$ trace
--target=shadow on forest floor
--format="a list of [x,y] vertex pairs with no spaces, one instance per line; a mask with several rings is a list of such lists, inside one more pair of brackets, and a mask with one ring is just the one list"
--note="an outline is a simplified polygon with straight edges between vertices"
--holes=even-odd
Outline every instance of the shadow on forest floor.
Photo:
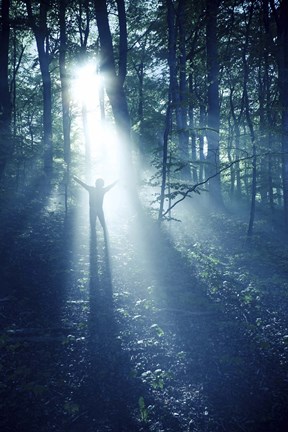
[[[211,251],[211,243],[216,245],[216,233],[212,220],[203,221],[207,232],[199,230],[189,241],[176,231],[171,237],[147,216],[137,216],[130,207],[108,216],[109,240],[100,229],[90,232],[85,212],[81,216],[79,207],[65,218],[62,212],[35,211],[31,220],[14,232],[7,219],[6,243],[13,240],[13,247],[8,251],[2,246],[6,289],[1,296],[1,317],[4,329],[1,335],[2,351],[2,370],[6,371],[1,387],[1,409],[7,414],[0,424],[3,431],[100,431],[149,431],[240,432],[285,431],[287,416],[287,362],[283,354],[269,348],[270,341],[258,336],[259,330],[252,319],[251,304],[249,315],[232,289],[219,291],[225,278],[233,288],[236,284],[236,268],[233,277],[220,271],[221,249]],[[209,235],[215,237],[207,243]]]

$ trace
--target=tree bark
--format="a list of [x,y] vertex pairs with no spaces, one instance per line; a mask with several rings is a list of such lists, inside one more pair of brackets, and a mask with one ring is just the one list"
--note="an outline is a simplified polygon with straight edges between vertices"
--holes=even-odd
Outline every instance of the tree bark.
[[101,51],[101,57],[100,70],[103,75],[106,90],[112,109],[116,123],[122,133],[126,133],[126,135],[130,136],[130,119],[126,97],[123,86],[125,77],[124,74],[124,66],[121,64],[121,74],[117,76],[116,67],[113,50],[112,37],[109,25],[107,6],[105,0],[98,0],[94,2],[96,14],[96,18],[100,41]]
[[277,24],[278,32],[278,59],[279,81],[279,88],[281,105],[282,115],[282,135],[281,139],[282,145],[282,177],[283,189],[284,211],[284,220],[286,228],[288,228],[288,0],[282,0],[280,4],[279,17]]
[[62,106],[62,118],[63,130],[64,152],[64,161],[66,162],[65,185],[65,210],[67,214],[68,208],[68,188],[70,173],[71,152],[70,133],[70,105],[69,82],[66,66],[67,37],[66,28],[66,9],[68,4],[68,0],[60,0],[59,9],[59,18],[60,36],[59,59],[59,66],[61,86]]
[[194,107],[192,102],[193,88],[193,80],[192,73],[190,73],[188,83],[189,81],[189,125],[191,137],[191,145],[192,167],[192,179],[194,183],[198,183],[198,174],[196,166],[197,159],[196,144],[196,138],[194,116]]
[[[109,22],[106,0],[94,0],[94,5],[98,30],[100,43],[100,70],[105,88],[112,110],[118,134],[118,141],[121,151],[119,154],[120,158],[119,165],[122,177],[126,183],[127,189],[136,211],[141,212],[141,206],[138,195],[136,185],[136,176],[133,165],[131,155],[132,150],[130,117],[127,100],[124,88],[124,83],[126,76],[126,65],[123,64],[123,57],[118,66],[118,75],[117,72],[113,49],[112,37]],[[118,14],[120,33],[120,44],[119,51],[126,60],[125,54],[127,43],[123,40],[127,37],[125,5],[124,0],[118,0]]]
[[[230,94],[229,98],[231,114],[233,121],[235,133],[235,156],[236,160],[240,158],[240,125],[241,123],[244,110],[244,98],[242,94],[241,101],[240,112],[238,116],[238,118],[235,111],[235,105],[233,99],[234,91],[234,87],[233,87],[231,88],[230,89]],[[233,168],[235,173],[236,181],[236,197],[238,200],[241,196],[242,191],[241,186],[240,165],[238,162]]]
[[[178,7],[178,26],[176,24],[176,11],[172,0],[166,0],[167,10],[168,38],[168,52],[169,60],[170,84],[172,101],[172,105],[175,111],[176,123],[179,146],[179,150],[180,162],[183,167],[181,171],[182,178],[189,179],[191,176],[189,164],[188,142],[187,119],[187,99],[184,103],[184,93],[187,98],[186,71],[185,35],[183,18],[184,10],[184,1],[180,0]],[[176,46],[177,42],[177,36],[176,32],[177,28],[178,27],[181,48],[179,65],[180,69],[180,77],[178,82],[177,70],[178,66],[177,57],[177,50]]]
[[[81,52],[80,61],[85,64],[87,57],[87,47],[88,39],[90,31],[90,19],[89,0],[85,0],[84,2],[80,1],[79,4],[79,14],[77,18],[79,34],[80,38],[80,44]],[[83,129],[84,133],[85,157],[85,162],[89,165],[91,158],[91,149],[92,147],[91,142],[91,138],[89,133],[88,118],[88,112],[85,100],[82,100],[82,105],[81,109]]]
[[127,72],[127,54],[128,50],[127,41],[127,25],[125,8],[125,4],[124,0],[116,0],[118,12],[119,24],[120,31],[119,46],[119,70],[118,75],[121,86],[123,86],[126,78]]
[[[218,84],[219,74],[218,52],[217,43],[217,26],[218,0],[206,0],[206,39],[207,61],[208,99],[207,121],[208,131],[207,129],[208,151],[207,159],[208,163],[209,177],[219,170],[220,166],[219,147],[220,108],[219,99],[219,82]],[[220,176],[215,176],[209,183],[209,190],[214,203],[222,204],[221,185]]]
[[199,159],[200,163],[199,174],[199,182],[205,181],[204,180],[204,178],[209,176],[208,175],[207,170],[207,166],[205,161],[204,148],[204,139],[203,132],[205,125],[205,121],[206,113],[204,104],[203,104],[201,100],[200,104],[199,115],[199,121],[200,133],[198,134],[199,144]]
[[[269,0],[269,4],[276,24],[277,31],[276,52],[278,69],[279,96],[281,107],[281,138],[282,160],[282,175],[283,197],[284,221],[286,229],[288,228],[288,102],[287,104],[288,96],[288,0],[281,0],[279,7],[276,7],[275,0]],[[268,11],[268,0],[263,0],[264,8],[264,21],[267,35],[270,33],[270,29]],[[270,42],[273,47],[274,42],[273,36],[271,33]]]
[[66,66],[67,37],[66,30],[66,22],[65,18],[67,5],[68,4],[67,0],[60,0],[59,11],[60,42],[59,55],[59,65],[61,86],[62,102],[63,131],[64,147],[64,159],[67,164],[69,164],[71,159],[70,138],[70,104],[69,85],[69,81]]
[[1,179],[9,156],[12,151],[11,132],[11,121],[12,109],[10,97],[8,69],[9,43],[10,30],[9,23],[9,18],[10,0],[2,0],[1,7],[1,20],[0,43],[0,181]]
[[177,12],[178,18],[179,46],[179,101],[178,114],[179,120],[178,118],[179,137],[180,155],[182,162],[183,160],[184,167],[182,171],[182,177],[188,181],[191,177],[191,173],[189,161],[189,134],[187,125],[188,117],[188,91],[187,86],[186,63],[187,59],[186,52],[186,42],[185,19],[187,0],[179,0]]
[[256,200],[257,178],[257,166],[256,147],[254,127],[250,111],[249,99],[247,86],[249,78],[249,68],[247,58],[247,54],[249,47],[249,43],[250,31],[253,13],[254,11],[253,4],[251,4],[249,11],[248,20],[246,26],[245,37],[245,41],[243,50],[242,55],[244,74],[243,81],[243,95],[245,110],[246,119],[250,134],[252,145],[252,173],[251,196],[250,213],[249,224],[247,232],[247,236],[252,237],[255,216]]
[[162,165],[161,187],[160,194],[160,203],[159,207],[158,220],[161,221],[163,215],[165,198],[165,194],[167,179],[168,169],[167,171],[168,165],[168,145],[169,135],[171,127],[171,96],[169,92],[168,102],[165,121],[165,126],[163,138],[163,142]]
[[49,7],[48,2],[41,1],[39,5],[39,15],[38,23],[36,23],[36,18],[34,14],[33,15],[31,0],[26,0],[27,12],[30,25],[35,37],[38,53],[43,86],[43,129],[44,151],[44,170],[47,175],[51,175],[53,166],[53,154],[52,131],[52,100],[51,79],[49,67],[50,66],[49,39],[47,25],[47,14]]

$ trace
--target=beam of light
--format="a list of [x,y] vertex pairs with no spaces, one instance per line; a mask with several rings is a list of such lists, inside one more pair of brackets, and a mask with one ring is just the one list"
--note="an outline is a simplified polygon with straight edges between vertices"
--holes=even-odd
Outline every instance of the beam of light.
[[[93,62],[89,62],[78,66],[74,71],[74,78],[71,89],[74,111],[76,115],[74,119],[74,128],[78,130],[78,134],[77,141],[74,145],[81,155],[85,155],[85,163],[83,166],[83,157],[77,168],[77,174],[83,181],[92,186],[95,186],[95,180],[100,177],[104,179],[105,186],[117,180],[121,180],[124,163],[121,150],[122,146],[121,139],[117,131],[109,109],[107,109],[107,97],[104,93],[103,88],[102,76],[97,72],[97,63],[95,59]],[[126,191],[118,193],[113,190],[105,196],[104,205],[104,211],[107,219],[113,213],[118,205],[121,205],[120,195]],[[82,212],[88,214],[88,200],[85,195],[86,191],[82,191],[81,196],[81,202]],[[120,181],[116,188],[119,191],[122,187]]]
[[88,158],[89,165],[93,166],[93,171],[105,171],[106,175],[111,171],[115,171],[115,160],[116,138],[113,125],[111,121],[108,117],[104,118],[103,111],[105,105],[102,77],[97,71],[97,63],[95,61],[86,63],[77,67],[74,73],[75,78],[72,84],[71,92],[74,105],[76,112],[76,129],[83,131],[78,136],[77,147],[83,155],[86,151],[86,162]]
[[80,65],[74,70],[74,79],[71,88],[71,92],[74,109],[76,114],[74,127],[79,131],[83,132],[79,134],[77,146],[82,154],[86,153],[86,160],[91,158],[100,157],[99,146],[94,144],[103,142],[103,119],[101,118],[100,99],[100,94],[102,90],[102,82],[101,75],[97,73],[96,62],[91,62]]
[[[104,95],[102,78],[96,69],[96,62],[88,63],[78,67],[75,71],[75,78],[72,85],[72,96],[78,115],[76,120],[78,129],[82,129],[82,133],[77,146],[83,154],[85,151],[84,141],[88,138],[89,144],[90,161],[91,165],[98,165],[101,171],[107,172],[107,165],[109,166],[108,173],[115,170],[117,164],[118,148],[117,138],[114,125],[108,114],[103,119],[103,106],[107,103]],[[81,122],[83,115],[83,107],[85,112],[86,122]]]
[[[109,260],[111,264],[112,286],[115,303],[115,308],[120,307],[125,296],[130,296],[130,303],[135,305],[131,311],[136,319],[148,316],[146,332],[143,336],[135,334],[134,340],[135,346],[146,346],[153,341],[158,342],[157,337],[153,332],[162,331],[158,323],[158,319],[155,315],[155,305],[164,310],[175,306],[173,302],[173,295],[177,297],[179,280],[178,272],[173,272],[173,260],[175,255],[169,256],[170,244],[164,242],[158,225],[152,223],[145,213],[139,215],[136,210],[131,196],[127,191],[127,186],[121,178],[123,172],[128,165],[123,156],[123,139],[118,135],[113,123],[108,117],[103,121],[98,103],[90,96],[97,93],[97,81],[90,80],[87,70],[79,74],[79,82],[74,89],[79,96],[79,103],[85,103],[89,109],[87,123],[91,145],[91,160],[88,168],[78,167],[78,174],[87,184],[94,185],[96,177],[102,177],[106,185],[119,178],[119,182],[105,197],[103,206],[109,235],[110,253]],[[80,200],[77,207],[78,219],[75,224],[74,241],[74,253],[79,278],[77,286],[80,292],[79,298],[88,298],[89,286],[89,279],[95,270],[99,272],[97,281],[105,289],[105,282],[101,281],[101,267],[105,259],[102,229],[98,220],[96,226],[97,249],[91,250],[89,223],[88,200],[87,192],[79,188]],[[168,341],[176,337],[166,327],[160,337],[166,337],[168,346]],[[154,190],[147,185],[145,201],[153,200]],[[167,351],[167,358],[175,356],[175,352],[168,347]],[[191,283],[187,275],[185,283]],[[160,364],[161,368],[165,369],[165,364]],[[151,337],[145,336],[151,331]],[[95,266],[91,269],[91,262]],[[189,391],[188,385],[185,394]],[[144,169],[139,167],[140,172]],[[170,322],[173,320],[168,316]],[[77,88],[81,90],[79,94]]]

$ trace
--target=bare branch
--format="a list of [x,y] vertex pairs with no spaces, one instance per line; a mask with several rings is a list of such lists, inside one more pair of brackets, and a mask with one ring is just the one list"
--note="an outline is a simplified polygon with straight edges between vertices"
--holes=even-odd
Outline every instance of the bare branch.
[[[226,165],[218,171],[201,182],[196,184],[189,188],[184,192],[178,193],[183,196],[182,197],[176,201],[163,213],[162,214],[161,218],[162,218],[168,213],[178,204],[184,200],[192,192],[196,192],[199,187],[204,185],[206,184],[212,179],[216,177],[233,166],[233,165],[243,161],[250,160],[252,160],[255,156],[255,155],[251,155],[241,158],[237,159]],[[277,153],[267,152],[260,154],[256,155],[256,157],[256,158],[265,156],[278,155],[283,155],[283,153]]]

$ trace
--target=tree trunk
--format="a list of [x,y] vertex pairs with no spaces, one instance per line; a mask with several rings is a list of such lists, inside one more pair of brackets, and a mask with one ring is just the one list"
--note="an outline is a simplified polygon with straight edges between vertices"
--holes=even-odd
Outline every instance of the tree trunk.
[[51,79],[49,67],[50,63],[49,54],[49,39],[47,25],[47,14],[49,6],[48,2],[40,1],[40,6],[38,23],[36,23],[36,18],[33,14],[32,9],[31,0],[26,0],[27,11],[29,22],[35,37],[38,53],[43,86],[43,129],[44,151],[44,171],[49,175],[51,174],[53,166],[53,155],[52,132],[52,100]]
[[[130,117],[127,100],[124,88],[124,82],[126,74],[126,67],[121,61],[118,66],[118,73],[117,75],[115,60],[113,50],[112,37],[109,24],[107,5],[105,0],[95,0],[94,4],[97,26],[99,34],[100,46],[100,71],[102,76],[105,89],[111,106],[118,134],[118,141],[121,151],[119,154],[120,158],[119,165],[131,200],[137,212],[141,212],[141,205],[137,191],[136,184],[136,176],[133,165],[131,155],[132,146]],[[121,34],[119,51],[123,54],[127,46],[123,39],[125,39],[123,35],[127,34],[126,29],[126,17],[124,5],[124,0],[118,0],[118,10],[119,26]]]
[[187,99],[184,103],[185,94],[187,98],[186,81],[186,60],[185,45],[184,16],[184,2],[183,0],[179,2],[178,11],[178,22],[180,50],[180,63],[179,61],[180,74],[179,85],[177,75],[177,50],[176,45],[177,41],[176,32],[176,13],[173,2],[172,0],[166,0],[167,8],[168,40],[168,46],[169,66],[171,87],[172,105],[175,110],[176,123],[179,146],[179,150],[180,162],[182,166],[181,174],[184,179],[190,178],[189,156],[188,147],[187,114]]
[[[274,213],[275,208],[274,203],[273,185],[272,164],[272,159],[271,155],[269,155],[268,162],[268,194],[269,206],[272,213]],[[271,143],[272,142],[271,138],[271,134],[269,134],[269,143]]]
[[196,137],[194,119],[194,108],[192,103],[193,87],[193,80],[192,73],[190,73],[188,83],[189,81],[189,125],[191,136],[191,145],[192,167],[192,179],[195,184],[198,183],[198,174],[196,166],[197,159],[196,144]]
[[249,224],[247,232],[247,236],[252,237],[255,215],[256,200],[257,178],[257,167],[256,148],[254,126],[251,117],[248,92],[247,85],[249,77],[249,68],[247,58],[247,54],[249,47],[249,40],[251,23],[254,9],[253,8],[253,4],[251,4],[249,12],[248,21],[246,25],[245,42],[242,54],[243,66],[244,71],[243,84],[243,95],[245,107],[245,112],[247,123],[250,133],[252,145],[252,152],[253,156],[252,163],[252,175],[251,194],[250,215]]
[[278,27],[278,58],[280,97],[282,116],[282,176],[283,188],[284,210],[284,219],[286,230],[288,227],[288,0],[283,0],[280,4]]
[[121,77],[117,76],[115,61],[113,51],[112,37],[109,25],[107,6],[105,0],[98,0],[94,2],[96,14],[97,25],[99,33],[101,52],[101,59],[100,70],[103,75],[106,90],[112,109],[116,123],[122,133],[126,133],[126,135],[130,136],[130,119],[126,97],[123,86],[124,80],[124,67],[121,62]]
[[[278,74],[279,92],[281,108],[281,126],[282,132],[281,136],[282,158],[282,175],[283,195],[284,217],[284,222],[287,230],[288,226],[288,102],[287,104],[288,96],[288,0],[281,0],[279,7],[275,5],[275,0],[269,0],[269,5],[272,11],[275,21],[277,29],[277,52]],[[263,0],[264,6],[264,21],[267,35],[270,31],[269,25],[268,6],[267,0]],[[270,44],[274,43],[272,34],[270,38]]]
[[9,86],[8,68],[9,42],[10,31],[9,22],[9,18],[10,0],[2,0],[1,9],[1,20],[0,45],[0,181],[1,179],[9,156],[12,151],[11,132],[11,111],[12,113]]
[[[207,132],[208,148],[208,153],[207,160],[209,164],[209,176],[215,174],[220,169],[219,146],[220,109],[219,100],[219,86],[218,82],[219,70],[218,58],[217,37],[217,26],[218,0],[206,0],[206,38],[207,60],[208,99],[207,124],[208,128]],[[214,202],[218,204],[222,204],[220,176],[215,176],[209,183],[209,190]]]
[[118,18],[120,31],[119,50],[119,70],[118,75],[121,86],[123,86],[126,78],[127,70],[127,54],[128,50],[127,41],[127,27],[125,7],[125,0],[116,0],[118,12]]
[[70,106],[69,83],[66,67],[67,34],[66,33],[66,22],[65,18],[67,5],[67,0],[60,0],[59,11],[60,42],[59,55],[59,65],[61,86],[62,104],[62,119],[63,129],[64,151],[64,161],[66,162],[65,185],[65,211],[68,212],[68,189],[70,173],[71,152],[70,135]]
[[67,37],[66,30],[66,22],[65,18],[66,12],[66,8],[68,3],[67,0],[60,0],[59,11],[60,42],[59,55],[59,65],[61,86],[62,102],[63,131],[64,147],[64,159],[67,164],[69,164],[71,159],[70,138],[70,104],[69,85],[69,81],[66,66]]
[[[79,4],[79,14],[77,18],[79,35],[80,37],[80,45],[81,49],[80,54],[80,62],[85,64],[87,57],[87,47],[88,39],[90,31],[90,21],[89,0],[85,0],[84,2],[80,1]],[[86,104],[83,98],[82,103],[81,112],[84,135],[85,157],[85,161],[88,166],[91,159],[91,140],[89,132],[88,112]]]
[[163,143],[162,166],[161,186],[160,197],[160,203],[158,216],[158,220],[161,221],[164,208],[165,195],[167,175],[168,174],[167,170],[168,164],[168,144],[169,134],[171,127],[171,97],[169,93],[168,104],[166,114],[165,123],[165,127],[163,139]]
[[141,156],[145,155],[144,154],[145,149],[143,140],[144,124],[144,63],[142,59],[141,60],[139,65],[135,65],[135,69],[137,74],[138,80],[138,97],[139,99],[137,113],[137,117],[139,124],[139,141],[138,145]]
[[204,137],[203,132],[205,125],[205,120],[206,114],[204,105],[201,101],[200,105],[199,120],[200,133],[198,134],[199,142],[199,157],[200,161],[199,176],[199,182],[203,182],[206,176],[208,178],[208,174],[206,168],[207,168],[205,160],[204,149]]
[[228,125],[229,129],[228,130],[227,155],[230,166],[230,190],[229,192],[230,198],[234,198],[235,188],[235,180],[236,176],[235,169],[235,165],[233,162],[233,154],[234,156],[233,150],[232,143],[233,145],[234,137],[233,128],[231,124],[231,119],[229,115],[228,121]]
[[[244,106],[244,99],[242,95],[241,105],[241,109],[238,118],[237,117],[235,112],[235,108],[233,100],[234,88],[231,88],[230,91],[230,98],[229,96],[231,115],[233,120],[235,132],[235,158],[236,160],[240,158],[240,126],[242,118]],[[240,168],[240,164],[236,163],[234,168],[235,172],[236,180],[236,197],[238,200],[241,196],[241,183]]]
[[178,123],[179,131],[179,135],[180,157],[184,165],[182,172],[183,179],[189,180],[191,177],[191,173],[189,161],[189,134],[187,125],[188,115],[188,91],[187,87],[186,64],[186,41],[185,20],[185,16],[187,0],[179,0],[177,12],[178,16],[179,45],[179,93],[179,114],[178,112],[179,119]]

